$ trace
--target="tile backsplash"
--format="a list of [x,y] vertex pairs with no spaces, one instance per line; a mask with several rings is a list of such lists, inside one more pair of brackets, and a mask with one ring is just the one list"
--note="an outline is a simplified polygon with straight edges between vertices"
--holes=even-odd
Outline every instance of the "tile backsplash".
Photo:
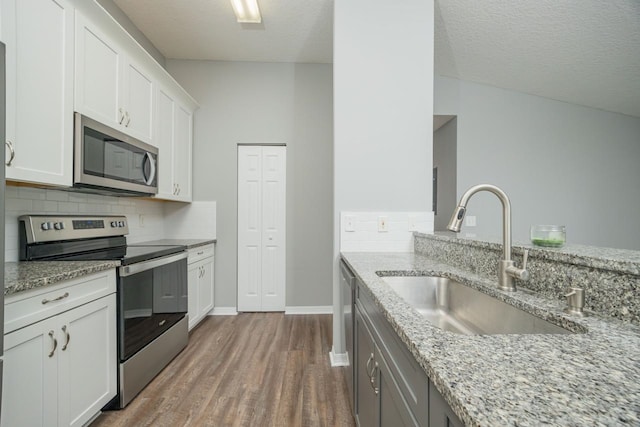
[[[168,203],[160,201],[130,197],[114,197],[38,188],[7,185],[5,196],[5,261],[10,262],[18,260],[18,217],[27,214],[85,214],[108,215],[126,215],[129,225],[128,242],[133,243],[170,237],[178,237],[189,238],[189,236],[180,236],[173,233],[167,234],[165,228],[165,218],[175,211],[177,203]],[[182,216],[188,221],[189,215],[201,216],[213,213],[213,226],[209,225],[200,235],[204,238],[215,238],[215,202],[206,202],[206,214],[198,214],[204,209],[197,206],[192,208],[187,204],[181,204],[187,207],[182,210],[188,212]],[[172,225],[171,230],[176,228]]]
[[432,233],[434,229],[434,217],[433,212],[341,212],[340,221],[340,251],[347,251],[374,252],[380,251],[391,252],[414,252],[413,232],[417,231],[425,233]]

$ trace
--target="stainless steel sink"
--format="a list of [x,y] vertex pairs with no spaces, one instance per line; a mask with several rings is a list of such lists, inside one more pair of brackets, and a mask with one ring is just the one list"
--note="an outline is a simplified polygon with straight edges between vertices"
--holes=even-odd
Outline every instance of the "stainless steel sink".
[[488,295],[448,278],[428,276],[389,276],[381,278],[407,302],[411,305],[432,324],[443,330],[461,334],[476,335],[499,334],[567,334],[572,332],[537,317]]

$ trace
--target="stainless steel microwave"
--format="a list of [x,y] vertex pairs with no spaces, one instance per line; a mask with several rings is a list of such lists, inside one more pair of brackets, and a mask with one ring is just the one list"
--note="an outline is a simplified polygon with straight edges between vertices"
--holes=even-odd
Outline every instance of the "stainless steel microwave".
[[157,193],[158,155],[158,149],[123,133],[78,113],[75,113],[74,154],[74,189],[108,195],[143,196],[149,196]]

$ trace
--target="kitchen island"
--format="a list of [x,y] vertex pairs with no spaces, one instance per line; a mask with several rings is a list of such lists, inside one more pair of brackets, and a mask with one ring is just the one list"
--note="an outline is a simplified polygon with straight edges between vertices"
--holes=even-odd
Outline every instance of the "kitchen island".
[[[582,318],[564,313],[565,301],[524,290],[510,293],[497,290],[495,279],[479,271],[473,272],[428,255],[417,240],[418,253],[343,253],[342,257],[352,269],[365,292],[370,294],[377,308],[457,416],[467,425],[489,426],[506,425],[530,426],[543,424],[560,425],[640,425],[640,328],[632,322],[616,319],[605,313],[592,313]],[[430,323],[385,283],[381,275],[432,275],[452,278],[573,332],[560,335],[461,335],[441,330]],[[534,272],[536,263],[543,262],[543,253],[529,259]],[[447,240],[436,236],[422,236],[432,242]],[[536,274],[532,274],[532,281],[536,282]]]

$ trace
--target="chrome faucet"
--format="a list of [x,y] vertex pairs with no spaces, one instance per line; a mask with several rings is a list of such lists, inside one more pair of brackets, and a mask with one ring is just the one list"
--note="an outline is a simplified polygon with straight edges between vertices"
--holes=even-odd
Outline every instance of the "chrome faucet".
[[515,267],[514,263],[511,259],[511,207],[509,199],[505,192],[496,186],[487,184],[481,184],[469,188],[463,195],[451,218],[447,228],[452,231],[456,232],[460,232],[462,223],[466,212],[466,207],[469,200],[475,193],[482,191],[487,191],[492,193],[498,197],[502,203],[503,213],[503,248],[504,252],[503,259],[499,262],[498,281],[498,288],[507,291],[516,291],[515,278],[525,281],[530,277],[526,267],[528,255],[528,250],[524,250],[522,268]]

